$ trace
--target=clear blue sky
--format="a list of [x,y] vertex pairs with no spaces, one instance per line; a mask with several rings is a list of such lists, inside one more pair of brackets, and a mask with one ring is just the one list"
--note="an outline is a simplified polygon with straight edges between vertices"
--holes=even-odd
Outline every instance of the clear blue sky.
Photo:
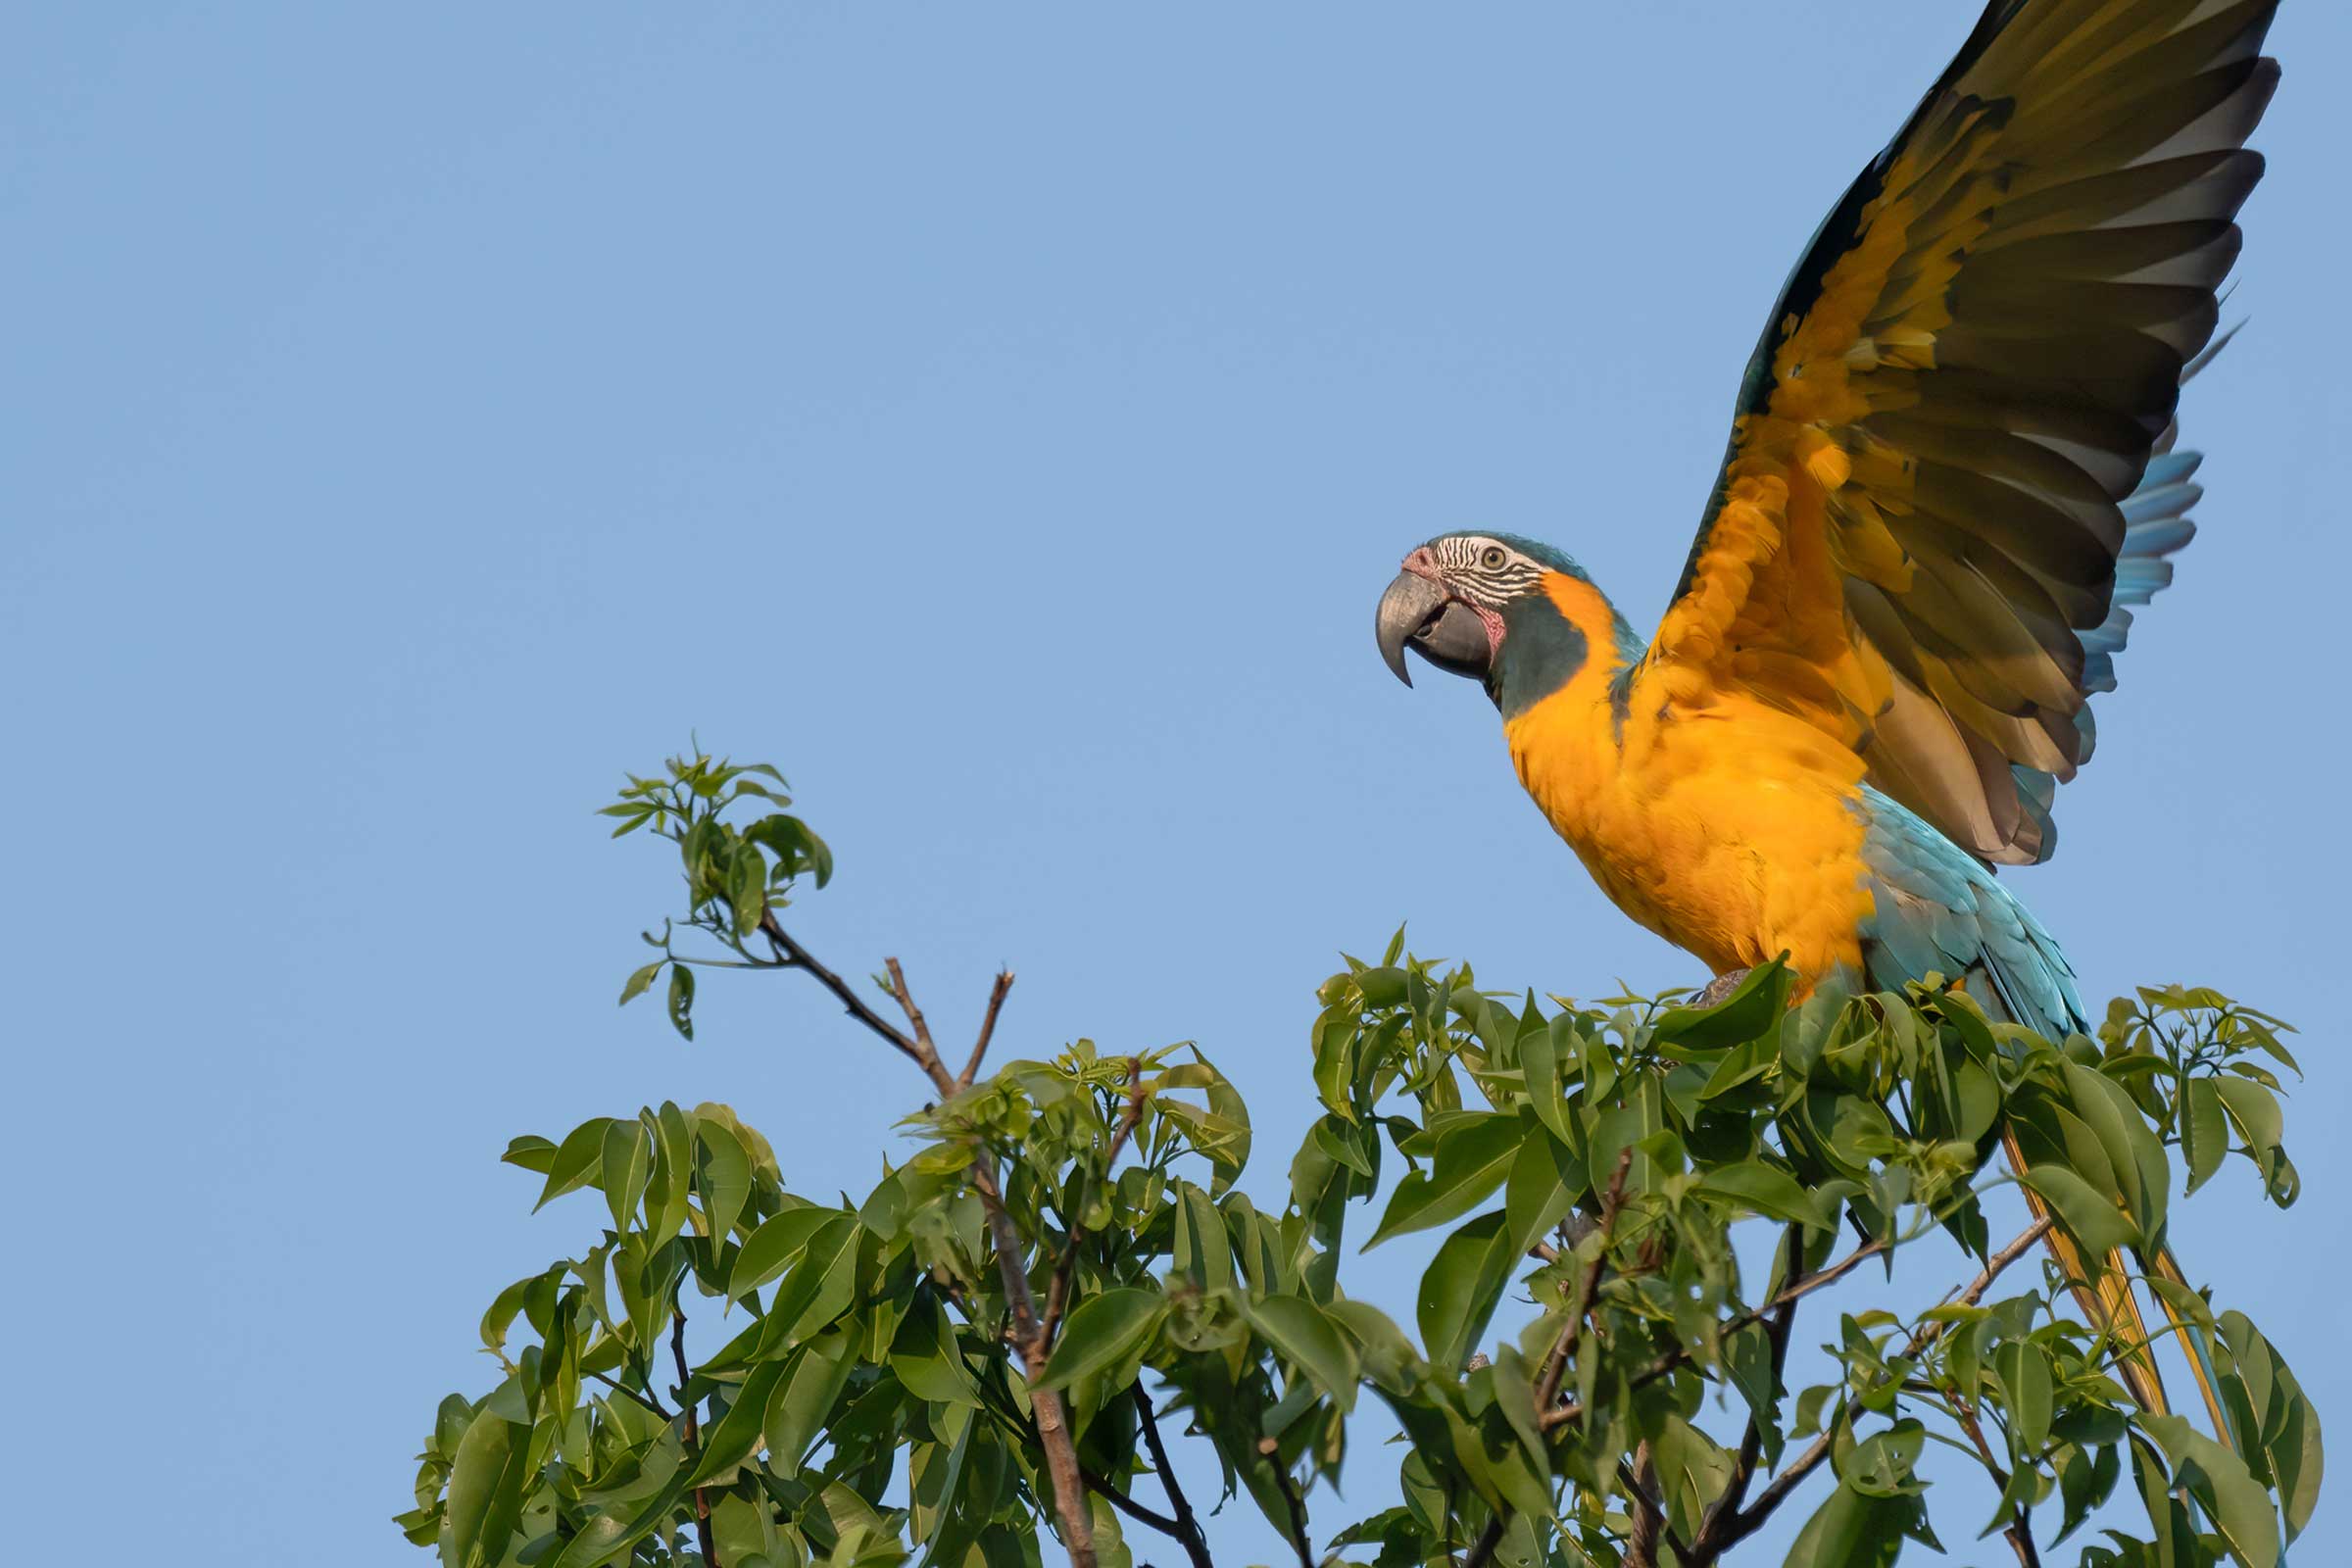
[[[1253,1190],[1275,1197],[1305,1115],[1309,988],[1407,917],[1421,952],[1471,955],[1495,981],[1585,994],[1700,978],[1610,908],[1518,793],[1487,704],[1458,682],[1399,689],[1374,654],[1370,611],[1403,548],[1444,527],[1508,526],[1572,548],[1644,625],[1662,606],[1711,482],[1740,364],[1806,234],[1967,31],[1976,3],[888,7],[760,5],[15,6],[0,26],[0,640],[13,1141],[25,1231],[9,1294],[22,1553],[222,1564],[304,1546],[348,1564],[425,1564],[388,1529],[435,1399],[490,1373],[467,1348],[487,1297],[594,1228],[586,1205],[527,1218],[531,1180],[494,1162],[507,1138],[666,1098],[736,1102],[807,1191],[862,1190],[915,1083],[794,982],[710,986],[697,1046],[612,999],[673,889],[662,858],[588,814],[617,779],[685,740],[781,762],[843,865],[797,928],[846,970],[902,955],[935,1020],[965,1028],[1000,960],[1019,969],[1004,1047],[1035,1054],[1082,1033],[1123,1050],[1196,1036],[1249,1092],[1260,1125]],[[2348,1079],[2329,1015],[2342,1010],[2344,489],[2349,13],[2298,2],[2273,34],[2286,67],[2234,308],[2255,320],[2186,405],[2212,491],[2178,586],[2142,620],[2051,867],[2016,878],[2100,997],[2139,980],[2207,981],[2313,1025],[2288,1127],[2307,1191],[2292,1216],[2262,1209],[2241,1166],[2174,1222],[2190,1272],[2251,1309],[2352,1442],[2341,1328]],[[2352,1509],[2331,1503],[2298,1561],[2352,1558]],[[1376,1295],[1410,1300],[1403,1249],[1365,1260]],[[1366,1447],[1352,1500],[1374,1505],[1395,1451]],[[1275,1548],[1229,1510],[1236,1561]]]

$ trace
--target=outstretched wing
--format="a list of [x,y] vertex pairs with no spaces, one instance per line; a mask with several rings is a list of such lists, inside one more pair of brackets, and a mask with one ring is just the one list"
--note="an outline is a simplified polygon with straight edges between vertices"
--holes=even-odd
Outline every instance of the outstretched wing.
[[2278,0],[1992,0],[1965,46],[1893,141],[1844,194],[1790,278],[1745,376],[1726,465],[1679,590],[1640,673],[1660,704],[1691,706],[1732,687],[1806,717],[1855,750],[1873,782],[1986,860],[2026,863],[2049,854],[2048,792],[2089,757],[2088,695],[2111,684],[2119,603],[2143,602],[2180,527],[2131,529],[2127,513],[2177,519],[2179,462],[2151,474],[2150,455],[2167,439],[2183,373],[2214,334],[2217,289],[2240,247],[2233,217],[2263,169],[2245,147],[2278,75],[2259,51]]

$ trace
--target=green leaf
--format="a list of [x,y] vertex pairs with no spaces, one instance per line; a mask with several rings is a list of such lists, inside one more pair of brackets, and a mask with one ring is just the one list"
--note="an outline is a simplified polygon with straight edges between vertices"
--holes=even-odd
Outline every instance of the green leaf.
[[[985,1521],[972,1517],[979,1510],[966,1504],[959,1493],[976,1432],[985,1429],[985,1422],[965,1418],[956,1432],[943,1464],[938,1457],[941,1444],[919,1445],[908,1458],[908,1490],[915,1535],[925,1543],[921,1568],[936,1562],[962,1563]],[[1109,1532],[1098,1533],[1099,1561],[1125,1559],[1126,1555],[1116,1549],[1115,1524]],[[1098,1519],[1112,1519],[1105,1504],[1096,1510]]]
[[1037,1387],[1056,1390],[1113,1366],[1146,1342],[1157,1329],[1166,1309],[1166,1298],[1157,1289],[1124,1288],[1103,1292],[1082,1302],[1067,1318]]
[[854,1215],[827,1210],[828,1220],[807,1241],[800,1257],[777,1290],[766,1318],[771,1330],[761,1337],[762,1353],[774,1353],[811,1339],[848,1309],[855,1297],[860,1229]]
[[1787,1001],[1793,984],[1793,973],[1778,959],[1752,968],[1729,997],[1710,1008],[1674,1007],[1661,1014],[1652,1027],[1651,1038],[1656,1044],[1678,1048],[1677,1054],[1712,1052],[1747,1042],[1775,1029],[1787,1008]]
[[1197,1064],[1207,1069],[1211,1077],[1204,1089],[1210,1114],[1230,1129],[1210,1155],[1213,1174],[1211,1197],[1222,1196],[1246,1167],[1251,1150],[1251,1132],[1249,1112],[1243,1097],[1197,1048],[1193,1049]]
[[2212,1518],[2235,1559],[2246,1568],[2276,1568],[2279,1554],[2279,1525],[2268,1494],[2252,1477],[2239,1455],[2198,1431],[2184,1417],[2142,1414],[2137,1423],[2161,1445],[2177,1485],[2185,1485]]
[[524,1292],[542,1276],[533,1275],[516,1281],[500,1292],[480,1320],[479,1335],[485,1348],[494,1351],[503,1350],[508,1329],[522,1305]]
[[1768,1466],[1777,1466],[1786,1436],[1778,1414],[1782,1391],[1773,1371],[1770,1337],[1761,1322],[1749,1324],[1723,1340],[1723,1364],[1729,1380],[1744,1400],[1760,1438],[1763,1458]]
[[1417,1383],[1422,1366],[1418,1351],[1399,1327],[1382,1311],[1366,1302],[1340,1298],[1322,1310],[1354,1341],[1362,1373],[1389,1394],[1409,1395]]
[[646,1190],[651,1233],[664,1239],[679,1233],[689,1218],[693,1163],[694,1132],[691,1120],[675,1103],[665,1101],[654,1118],[655,1150],[654,1172]]
[[485,1409],[477,1414],[458,1446],[448,1485],[446,1522],[440,1544],[444,1568],[469,1568],[500,1561],[520,1515],[522,1494],[528,1475],[529,1427],[510,1422]]
[[663,966],[668,961],[665,957],[644,965],[632,972],[627,979],[618,1003],[623,1005],[650,988]]
[[1365,970],[1354,977],[1366,1009],[1376,1011],[1396,1007],[1405,1002],[1407,991],[1407,973],[1403,970],[1387,964]]
[[1360,1368],[1352,1346],[1334,1321],[1312,1301],[1299,1296],[1269,1296],[1256,1300],[1242,1298],[1242,1310],[1253,1329],[1285,1359],[1295,1366],[1344,1413],[1353,1409]]
[[1449,1374],[1457,1373],[1479,1342],[1521,1254],[1512,1249],[1503,1211],[1494,1210],[1462,1226],[1447,1238],[1423,1275],[1417,1300],[1417,1319],[1429,1362]]
[[765,911],[766,863],[756,848],[746,844],[738,850],[730,871],[728,896],[733,914],[735,934],[738,938],[748,937],[759,928],[761,916]]
[[646,1191],[653,1167],[653,1141],[642,1122],[634,1118],[626,1120],[613,1119],[607,1128],[601,1147],[601,1181],[613,1220],[615,1230],[626,1230]]
[[2238,1433],[2241,1449],[2259,1444],[2273,1477],[2290,1540],[2301,1533],[2310,1518],[2319,1494],[2324,1468],[2321,1419],[2288,1366],[2243,1313],[2233,1310],[2222,1313],[2218,1324],[2232,1365],[2224,1380],[2244,1390],[2252,1431]]
[[683,1240],[657,1243],[640,1232],[624,1235],[612,1253],[613,1272],[634,1343],[643,1354],[651,1354],[663,1327],[668,1324],[675,1306],[676,1291],[689,1257]]
[[889,1369],[909,1392],[926,1402],[979,1406],[982,1400],[962,1356],[956,1330],[939,1298],[927,1292],[918,1295],[898,1327],[888,1356]]
[[679,1464],[668,1481],[641,1504],[620,1503],[595,1515],[551,1562],[541,1559],[546,1568],[590,1568],[617,1560],[633,1545],[670,1518],[688,1490],[686,1468]]
[[1786,1568],[1887,1568],[1894,1563],[1915,1506],[1908,1498],[1868,1496],[1842,1481],[1806,1523],[1786,1559]]
[[1523,1138],[1505,1184],[1506,1224],[1514,1248],[1523,1254],[1565,1217],[1585,1189],[1587,1171],[1583,1155],[1539,1127]]
[[2187,1194],[2193,1194],[2219,1170],[2229,1151],[2228,1121],[2217,1084],[2213,1079],[2200,1077],[2187,1080],[2180,1106],[2180,1135],[2188,1169]]
[[1553,1016],[1543,1029],[1523,1031],[1518,1045],[1523,1075],[1525,1102],[1553,1138],[1573,1147],[1577,1142],[1564,1094],[1568,1068],[1581,1060],[1581,1045],[1575,1036],[1573,1019],[1566,1012]]
[[1408,1173],[1396,1189],[1380,1224],[1366,1246],[1366,1250],[1395,1236],[1448,1222],[1471,1210],[1504,1181],[1522,1142],[1518,1116],[1495,1111],[1455,1122],[1442,1137],[1430,1171]]
[[707,1117],[699,1117],[696,1131],[697,1152],[695,1178],[711,1240],[715,1245],[730,1235],[748,1202],[752,1182],[752,1161],[744,1143],[728,1126]]
[[1352,1123],[1355,1114],[1348,1094],[1353,1072],[1353,1049],[1359,1025],[1356,1019],[1345,1014],[1320,1018],[1315,1034],[1313,1075],[1319,1100],[1333,1114]]
[[1762,1074],[1776,1064],[1781,1054],[1778,1035],[1768,1034],[1723,1053],[1696,1092],[1701,1102],[1714,1100]]
[[2007,1394],[2009,1422],[2023,1452],[2038,1453],[2048,1440],[2053,1411],[2054,1388],[2046,1354],[2039,1346],[2030,1341],[2005,1342],[1996,1353],[1994,1367]]
[[1172,1266],[1178,1273],[1185,1274],[1205,1291],[1231,1288],[1235,1280],[1231,1240],[1221,1216],[1207,1194],[1193,1183],[1180,1181],[1175,1186],[1176,1212]]
[[555,1198],[575,1190],[593,1180],[601,1170],[604,1137],[613,1118],[609,1117],[594,1117],[574,1128],[558,1149],[548,1169],[546,1182],[533,1212]]
[[754,1366],[740,1387],[733,1401],[715,1423],[701,1433],[702,1451],[688,1482],[689,1487],[698,1487],[737,1467],[753,1454],[761,1438],[764,1411],[786,1369],[785,1362],[777,1361]]
[[691,1043],[693,1037],[691,1011],[695,990],[695,980],[691,969],[683,963],[673,965],[667,996],[668,1016],[679,1034]]
[[2069,1060],[2062,1068],[2076,1111],[2094,1131],[2118,1178],[2124,1202],[2144,1237],[2161,1237],[2166,1221],[2170,1175],[2162,1145],[2125,1089],[2111,1077]]
[[762,1420],[772,1466],[788,1479],[798,1475],[803,1458],[829,1423],[831,1412],[858,1360],[846,1333],[830,1329],[797,1349],[785,1364],[787,1370],[774,1388]]
[[2059,1165],[2044,1163],[2021,1172],[2019,1180],[2047,1202],[2089,1256],[2096,1258],[2138,1240],[2138,1232],[2114,1197],[2100,1193],[2075,1173]]
[[1733,1201],[1767,1216],[1815,1229],[1835,1229],[1835,1207],[1827,1217],[1804,1187],[1789,1173],[1758,1159],[1746,1159],[1708,1172],[1698,1184],[1698,1191]]
[[742,1245],[728,1280],[726,1298],[730,1305],[783,1273],[821,1227],[842,1217],[839,1211],[808,1204],[789,1208],[761,1223]]
[[2242,1138],[2258,1159],[2282,1142],[2282,1118],[2276,1097],[2261,1086],[2245,1078],[2224,1077],[2211,1080],[2230,1118],[2238,1127]]
[[559,1146],[543,1137],[525,1135],[512,1139],[507,1149],[501,1156],[502,1161],[544,1176],[552,1167]]

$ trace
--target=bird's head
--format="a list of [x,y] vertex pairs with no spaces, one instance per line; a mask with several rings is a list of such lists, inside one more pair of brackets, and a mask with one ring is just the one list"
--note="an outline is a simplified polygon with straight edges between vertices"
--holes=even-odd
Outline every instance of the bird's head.
[[1515,535],[1464,531],[1439,536],[1409,553],[1380,602],[1375,621],[1378,644],[1387,665],[1408,686],[1412,683],[1403,655],[1408,648],[1441,670],[1480,679],[1499,703],[1504,702],[1505,669],[1515,652],[1540,657],[1547,677],[1562,678],[1582,663],[1587,638],[1561,610],[1562,590],[1574,583],[1576,598],[1589,597],[1602,614],[1615,618],[1581,567],[1561,551]]

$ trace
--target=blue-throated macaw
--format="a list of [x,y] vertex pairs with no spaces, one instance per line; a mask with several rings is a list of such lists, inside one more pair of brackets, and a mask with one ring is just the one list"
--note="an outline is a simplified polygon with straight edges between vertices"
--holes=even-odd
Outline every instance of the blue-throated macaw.
[[[1675,598],[1655,635],[1644,640],[1566,554],[1509,533],[1451,532],[1412,550],[1378,607],[1377,638],[1388,664],[1409,684],[1403,651],[1482,682],[1498,708],[1519,779],[1618,906],[1726,977],[1785,953],[1806,987],[1838,975],[1896,989],[1934,973],[1962,978],[1985,1007],[2052,1038],[2088,1027],[2067,957],[1990,867],[2045,860],[2053,853],[2052,795],[2091,755],[2090,695],[2113,687],[2113,658],[2190,535],[2197,455],[2171,449],[2179,387],[2212,350],[2220,286],[2241,245],[2234,216],[2262,173],[2245,146],[2279,74],[2260,50],[2278,0],[1992,0],[1956,58],[1831,213],[1787,283],[1740,385],[1730,447]],[[2141,1404],[2167,1408],[2123,1255],[2094,1264],[2058,1229],[2047,1234],[2086,1311],[2127,1348],[2119,1368]],[[2182,1334],[2218,1427],[2228,1425],[2193,1335]],[[2169,1250],[2153,1247],[2144,1266],[2179,1281]]]

